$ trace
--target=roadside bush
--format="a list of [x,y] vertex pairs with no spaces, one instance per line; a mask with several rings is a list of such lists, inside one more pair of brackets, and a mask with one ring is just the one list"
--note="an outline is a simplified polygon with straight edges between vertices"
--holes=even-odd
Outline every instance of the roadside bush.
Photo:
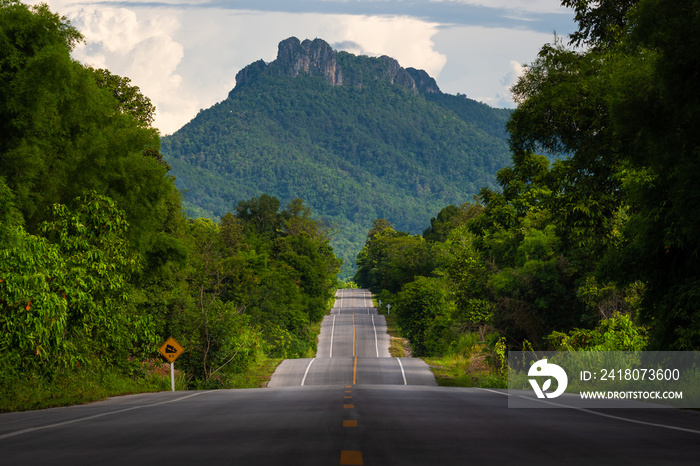
[[615,314],[611,318],[603,320],[592,330],[575,328],[567,334],[555,331],[546,337],[550,349],[558,351],[640,351],[645,349],[649,341],[648,329],[633,323],[629,316],[625,315]]

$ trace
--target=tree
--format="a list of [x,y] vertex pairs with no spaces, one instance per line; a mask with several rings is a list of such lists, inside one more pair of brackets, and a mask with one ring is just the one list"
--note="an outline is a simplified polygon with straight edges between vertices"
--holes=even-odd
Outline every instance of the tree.
[[561,0],[562,6],[573,8],[575,12],[574,20],[578,23],[578,30],[570,36],[572,44],[578,46],[584,44],[598,46],[614,46],[619,40],[628,21],[627,14],[630,9],[640,1],[638,0],[600,0],[596,1],[586,0]]
[[282,228],[282,220],[279,214],[280,201],[275,197],[264,194],[257,198],[253,198],[248,201],[240,201],[236,207],[236,217],[244,222],[248,231],[252,233],[270,238],[274,237]]
[[[113,200],[124,210],[130,225],[129,238],[134,248],[142,252],[155,232],[162,228],[170,214],[166,206],[174,196],[179,196],[157,152],[160,144],[158,132],[147,124],[150,114],[143,96],[123,78],[104,72],[99,75],[107,78],[102,87],[95,81],[99,73],[85,67],[71,58],[70,53],[76,43],[82,39],[77,30],[65,19],[51,12],[46,5],[30,7],[15,1],[3,0],[0,4],[0,42],[3,52],[0,60],[0,121],[4,138],[0,141],[0,174],[15,195],[15,204],[24,218],[27,233],[35,234],[41,223],[49,218],[52,205],[57,202],[72,208],[74,201],[90,189]],[[143,106],[133,106],[132,102],[143,102]]]
[[698,1],[674,2],[663,0],[642,0],[630,17],[629,30],[620,46],[624,55],[610,66],[615,79],[611,103],[616,131],[626,143],[624,156],[628,164],[620,174],[630,206],[630,217],[623,231],[626,242],[621,252],[622,261],[611,256],[608,260],[610,276],[627,285],[640,279],[646,286],[640,315],[643,323],[651,325],[652,347],[662,349],[700,349],[700,281],[700,269],[697,258],[700,253],[700,241],[697,234],[700,229],[700,193],[695,175],[700,168],[700,140],[697,129],[700,124],[700,94],[695,83],[700,73],[697,11],[700,6]]
[[42,225],[42,231],[48,238],[27,234],[20,226],[14,229],[16,241],[11,247],[0,250],[0,308],[0,326],[3,330],[0,348],[15,370],[39,370],[49,375],[54,368],[71,367],[97,359],[110,366],[126,367],[130,356],[142,356],[150,351],[156,341],[151,317],[136,309],[129,279],[139,268],[139,259],[130,252],[126,239],[127,221],[112,200],[93,192],[77,200],[78,210],[72,211],[60,204],[54,205],[52,219]]
[[410,340],[412,349],[417,356],[440,354],[451,342],[451,316],[454,310],[454,306],[447,282],[442,278],[430,278],[421,276],[403,286],[401,290],[396,297],[396,308],[397,322],[403,335]]
[[142,94],[137,86],[131,86],[131,80],[127,77],[123,77],[112,74],[108,69],[100,69],[88,68],[93,74],[95,80],[100,88],[110,91],[114,97],[119,103],[119,108],[122,113],[129,115],[135,119],[141,127],[148,128],[152,125],[154,120],[155,108],[150,99]]
[[482,206],[478,204],[465,203],[459,206],[449,205],[439,211],[437,216],[430,219],[430,227],[423,231],[423,235],[426,240],[444,242],[447,238],[451,231],[463,225],[470,220],[480,214],[482,210]]
[[668,0],[564,1],[563,5],[575,7],[580,29],[571,37],[573,44],[590,46],[584,51],[567,50],[559,43],[543,47],[538,59],[513,89],[520,104],[509,125],[513,150],[543,150],[562,153],[567,157],[553,167],[558,183],[553,191],[559,207],[550,210],[568,255],[577,267],[597,268],[600,281],[614,282],[619,290],[644,289],[638,319],[651,326],[651,347],[662,349],[692,349],[700,346],[700,329],[697,255],[700,249],[697,238],[700,196],[694,174],[699,168],[700,143],[696,129],[699,123],[700,96],[694,82],[700,72],[697,14],[698,2],[674,2]]
[[238,251],[229,247],[230,236],[221,234],[221,228],[208,219],[199,219],[189,222],[188,227],[192,241],[187,274],[188,290],[178,300],[169,329],[188,350],[179,360],[190,377],[192,386],[226,386],[227,375],[245,371],[251,363],[255,361],[263,350],[261,334],[250,326],[250,317],[244,314],[245,303],[226,298],[232,296],[228,292],[238,272],[238,263],[229,259]]
[[377,219],[370,231],[365,245],[358,255],[357,263],[359,267],[354,279],[360,286],[366,287],[374,291],[386,290],[392,293],[397,293],[403,285],[412,281],[416,277],[422,275],[428,275],[435,267],[436,258],[432,250],[432,245],[419,235],[410,235],[404,232],[396,232],[384,219]]
[[445,243],[445,247],[448,251],[445,268],[447,277],[451,285],[455,299],[455,310],[453,318],[456,333],[462,333],[466,331],[478,331],[482,340],[484,340],[486,328],[493,323],[493,307],[488,298],[487,284],[491,273],[488,266],[474,245],[474,238],[465,225],[451,231]]

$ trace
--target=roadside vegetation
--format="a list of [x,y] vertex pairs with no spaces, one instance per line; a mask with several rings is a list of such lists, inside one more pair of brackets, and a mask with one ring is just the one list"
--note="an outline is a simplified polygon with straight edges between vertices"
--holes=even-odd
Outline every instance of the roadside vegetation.
[[483,384],[474,374],[485,366],[497,387],[504,354],[509,350],[700,350],[700,273],[697,257],[700,253],[698,187],[697,180],[699,147],[696,128],[700,125],[700,93],[693,77],[700,71],[697,41],[686,40],[697,35],[697,1],[630,0],[611,10],[594,2],[562,1],[563,5],[574,8],[579,28],[566,45],[561,37],[544,47],[512,90],[519,105],[508,124],[512,164],[497,173],[499,189],[484,188],[472,203],[444,207],[420,236],[397,230],[386,219],[376,219],[359,256],[355,282],[372,290],[384,304],[390,303],[401,335],[410,341],[414,355],[427,358],[444,384]]
[[328,309],[340,264],[329,244],[330,228],[314,219],[303,201],[295,198],[285,207],[273,196],[262,195],[233,205],[218,221],[185,217],[180,194],[159,151],[160,135],[151,125],[155,108],[128,79],[82,65],[71,58],[71,50],[83,38],[67,20],[50,11],[47,5],[28,6],[14,0],[0,0],[0,127],[0,307],[0,411],[28,409],[91,401],[113,395],[169,389],[169,371],[163,374],[157,349],[171,335],[186,349],[176,362],[180,389],[262,386],[282,358],[305,356],[315,351],[317,326]]

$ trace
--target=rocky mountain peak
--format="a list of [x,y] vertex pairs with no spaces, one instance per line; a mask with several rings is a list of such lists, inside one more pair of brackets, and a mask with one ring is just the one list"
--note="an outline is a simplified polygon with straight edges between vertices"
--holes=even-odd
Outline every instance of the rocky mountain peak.
[[332,85],[342,85],[342,76],[337,65],[336,53],[327,42],[317,38],[312,41],[307,39],[301,42],[294,36],[279,43],[277,59],[273,62],[275,66],[283,74],[295,77],[302,73],[314,76],[322,76]]
[[294,36],[279,42],[277,58],[267,65],[262,59],[243,68],[236,76],[236,89],[253,81],[263,73],[296,77],[301,74],[323,77],[331,85],[347,85],[361,87],[379,81],[395,84],[414,92],[423,94],[440,92],[435,80],[424,71],[411,68],[403,69],[396,60],[385,55],[377,58],[353,55],[346,52],[337,52],[326,42],[319,38],[301,41]]

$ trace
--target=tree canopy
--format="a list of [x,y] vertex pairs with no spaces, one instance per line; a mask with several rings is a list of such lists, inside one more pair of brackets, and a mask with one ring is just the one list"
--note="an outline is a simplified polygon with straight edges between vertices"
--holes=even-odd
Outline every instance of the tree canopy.
[[61,374],[76,374],[97,366],[130,376],[142,372],[142,364],[157,359],[157,347],[172,335],[187,348],[177,363],[189,386],[227,386],[230,379],[266,357],[299,357],[309,355],[315,343],[310,327],[324,316],[335,286],[339,263],[329,244],[328,227],[314,219],[309,208],[298,198],[280,211],[280,200],[266,194],[231,206],[217,223],[206,219],[187,219],[182,209],[180,195],[160,153],[160,136],[152,126],[154,106],[127,78],[87,67],[70,58],[72,49],[82,37],[67,20],[51,12],[46,5],[28,6],[13,0],[0,0],[0,180],[0,390],[8,394],[22,377],[51,380]]
[[[507,125],[513,164],[497,172],[499,189],[485,187],[479,194],[479,205],[468,209],[476,215],[466,216],[462,207],[447,206],[434,218],[424,234],[429,249],[442,252],[431,270],[412,268],[397,282],[386,282],[383,270],[393,267],[398,272],[407,260],[389,239],[403,236],[392,230],[386,235],[370,234],[358,260],[357,283],[395,294],[399,315],[424,309],[437,321],[449,321],[462,312],[485,316],[492,329],[507,337],[511,347],[521,347],[527,342],[535,347],[575,349],[574,341],[594,342],[580,347],[619,348],[683,350],[700,349],[699,255],[700,207],[696,176],[700,159],[698,88],[695,83],[700,67],[699,1],[675,2],[669,0],[565,1],[561,4],[575,9],[578,29],[570,38],[575,48],[569,48],[560,37],[545,45],[512,90],[518,105]],[[441,307],[413,302],[414,291],[428,282],[417,277],[427,277],[448,293]],[[470,252],[463,260],[450,247],[459,231]]]

